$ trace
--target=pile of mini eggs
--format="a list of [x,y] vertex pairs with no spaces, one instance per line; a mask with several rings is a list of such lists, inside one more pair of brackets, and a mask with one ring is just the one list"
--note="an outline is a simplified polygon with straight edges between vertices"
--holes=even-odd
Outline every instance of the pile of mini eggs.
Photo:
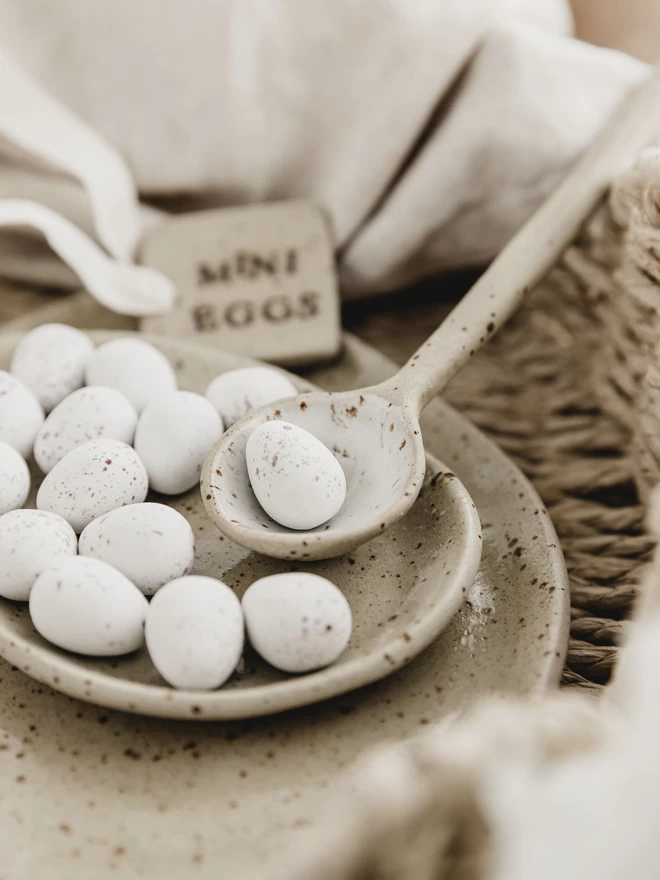
[[[344,650],[351,635],[351,611],[345,598],[332,582],[308,572],[285,573],[262,578],[249,587],[241,600],[219,579],[191,574],[195,555],[194,535],[186,518],[168,505],[145,501],[149,488],[167,495],[181,494],[198,484],[203,461],[224,430],[253,408],[296,394],[293,384],[280,372],[262,366],[232,371],[214,378],[204,396],[179,389],[173,369],[161,351],[137,338],[119,338],[96,347],[86,333],[63,324],[45,324],[28,333],[16,347],[9,372],[0,372],[0,597],[28,603],[34,627],[45,639],[65,650],[92,656],[119,656],[145,646],[157,670],[172,687],[213,690],[223,684],[236,668],[243,650],[245,629],[253,648],[270,664],[286,672],[302,673],[331,664]],[[344,501],[345,483],[342,469],[320,440],[293,425],[303,447],[318,456],[317,443],[335,464],[324,469],[335,492],[323,493],[325,507],[302,522],[272,503],[273,490],[260,479],[259,457],[272,454],[273,437],[264,428],[281,432],[287,423],[261,425],[248,440],[246,462],[257,498],[272,517],[292,528],[312,528],[334,515]],[[32,455],[45,476],[37,492],[36,510],[22,509],[30,490],[28,459]]]

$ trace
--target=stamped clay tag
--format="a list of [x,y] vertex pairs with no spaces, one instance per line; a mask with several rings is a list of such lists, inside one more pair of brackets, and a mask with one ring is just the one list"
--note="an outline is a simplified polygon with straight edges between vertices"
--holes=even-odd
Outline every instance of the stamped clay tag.
[[177,290],[176,306],[167,315],[142,319],[142,331],[195,339],[227,350],[285,365],[305,364],[334,356],[340,348],[341,332],[339,302],[332,245],[327,224],[320,210],[306,201],[293,201],[187,213],[168,219],[147,232],[140,246],[140,262],[160,270],[174,282]]

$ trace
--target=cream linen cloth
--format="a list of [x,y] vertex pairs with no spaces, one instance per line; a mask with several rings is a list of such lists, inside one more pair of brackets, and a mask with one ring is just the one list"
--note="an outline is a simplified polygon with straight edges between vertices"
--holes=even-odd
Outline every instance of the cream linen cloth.
[[[0,0],[0,221],[4,199],[28,201],[51,209],[99,244],[114,261],[130,261],[145,225],[158,221],[159,212],[135,205],[133,182],[141,198],[162,210],[230,205],[296,197],[310,198],[326,210],[336,242],[343,296],[352,297],[401,287],[433,272],[483,263],[493,257],[567,170],[626,91],[645,73],[645,65],[623,54],[572,40],[572,20],[566,0],[185,0],[20,0]],[[0,275],[29,281],[73,287],[78,280],[25,217],[14,228],[0,227]],[[26,82],[51,103],[45,118],[33,105],[31,142],[8,131],[3,119],[14,94],[13,116],[18,118]],[[53,156],[51,131],[72,124],[78,140],[69,157]],[[12,68],[22,81],[13,92]],[[114,306],[126,311],[126,297]]]

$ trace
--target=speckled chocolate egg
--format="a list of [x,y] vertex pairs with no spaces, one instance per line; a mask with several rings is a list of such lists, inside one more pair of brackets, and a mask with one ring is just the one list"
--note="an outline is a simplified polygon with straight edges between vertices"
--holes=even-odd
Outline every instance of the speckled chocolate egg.
[[121,392],[140,414],[150,402],[177,389],[177,379],[168,360],[157,348],[139,338],[125,337],[112,340],[99,346],[89,360],[86,372],[86,384],[111,387]]
[[16,377],[9,373],[0,370],[0,441],[7,443],[14,448],[26,459],[31,455],[35,439],[44,421],[44,414],[43,409],[33,392]]
[[0,441],[0,515],[22,507],[27,499],[31,485],[29,470],[25,461],[16,449],[8,444]]
[[11,600],[26,601],[37,578],[41,573],[64,559],[77,555],[77,538],[70,525],[60,517],[51,512],[31,510],[14,510],[0,516],[0,595]]
[[78,556],[60,562],[43,572],[34,583],[29,599],[29,609],[33,624],[40,635],[56,646],[72,652],[93,656],[115,656],[132,652],[140,647],[144,640],[144,622],[148,606],[146,598],[127,578],[111,566],[99,560]]
[[288,528],[300,530],[312,529],[328,521],[340,510],[346,496],[346,480],[341,466],[327,447],[310,433],[295,425],[281,421],[267,421],[253,431],[246,444],[246,462],[251,485],[260,504],[272,519]]
[[222,434],[223,426],[220,416],[209,401],[200,395],[185,390],[164,395],[149,405],[140,416],[135,436],[135,447],[146,467],[152,489],[165,494],[172,495],[187,491],[199,482],[202,465],[207,454]]
[[199,576],[188,576],[170,582],[157,592],[149,606],[145,628],[147,649],[157,670],[168,683],[177,688],[208,690],[217,688],[225,682],[236,668],[242,652],[244,640],[244,625],[240,602],[228,586],[216,579]]
[[66,325],[53,323],[41,325],[26,334],[16,348],[11,363],[11,372],[19,378],[35,395],[46,412],[50,412],[60,401],[84,384],[85,367],[94,348],[92,341],[86,334],[77,329]]
[[116,508],[144,501],[148,490],[148,478],[145,468],[135,450],[126,444],[112,439],[101,439],[88,442],[71,450],[44,478],[37,495],[37,508],[55,513],[67,520],[76,533],[80,533],[92,520]]
[[271,368],[258,366],[229,371],[218,376],[207,387],[205,395],[218,411],[223,421],[225,428],[229,428],[232,424],[252,410],[276,401],[296,395],[297,390],[287,376]]
[[195,550],[194,536],[190,524],[179,512],[165,505],[156,503],[141,503],[118,508],[96,519],[85,528],[80,537],[79,554],[100,559],[112,565],[124,574],[146,595],[152,595],[166,583],[187,574],[192,568]]
[[47,473],[66,455],[75,448],[89,441],[103,437],[115,439],[130,445],[133,441],[137,419],[137,414],[134,408],[120,392],[111,388],[91,386],[79,389],[60,402],[49,415],[36,437],[34,448],[34,458],[43,472]]
[[350,606],[341,591],[329,580],[314,574],[302,572],[293,572],[267,576],[253,583],[244,594],[242,604],[249,640],[257,652],[270,664],[281,670],[292,673],[301,673],[324,667],[334,662],[346,648],[351,635],[352,621]]

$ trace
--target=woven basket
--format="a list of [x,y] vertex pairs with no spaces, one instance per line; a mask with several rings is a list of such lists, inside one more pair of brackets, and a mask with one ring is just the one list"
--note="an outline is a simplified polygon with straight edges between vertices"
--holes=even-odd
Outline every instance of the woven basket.
[[[651,492],[660,481],[660,151],[649,150],[615,182],[608,196],[584,225],[580,235],[510,323],[449,386],[447,397],[505,449],[531,478],[547,504],[562,543],[571,582],[572,630],[564,683],[580,687],[549,696],[541,704],[502,703],[480,706],[461,722],[431,732],[421,741],[388,747],[372,756],[351,785],[350,818],[343,800],[331,816],[335,841],[328,841],[328,826],[323,827],[323,854],[315,853],[304,876],[338,880],[436,880],[447,877],[476,880],[492,876],[493,834],[484,818],[478,793],[489,767],[527,755],[542,772],[566,759],[594,752],[619,723],[623,691],[634,689],[633,672],[624,664],[619,683],[605,688],[619,655],[618,643],[637,602],[639,619],[660,608],[660,556],[652,557],[660,527],[660,497]],[[609,692],[597,702],[585,690]]]

